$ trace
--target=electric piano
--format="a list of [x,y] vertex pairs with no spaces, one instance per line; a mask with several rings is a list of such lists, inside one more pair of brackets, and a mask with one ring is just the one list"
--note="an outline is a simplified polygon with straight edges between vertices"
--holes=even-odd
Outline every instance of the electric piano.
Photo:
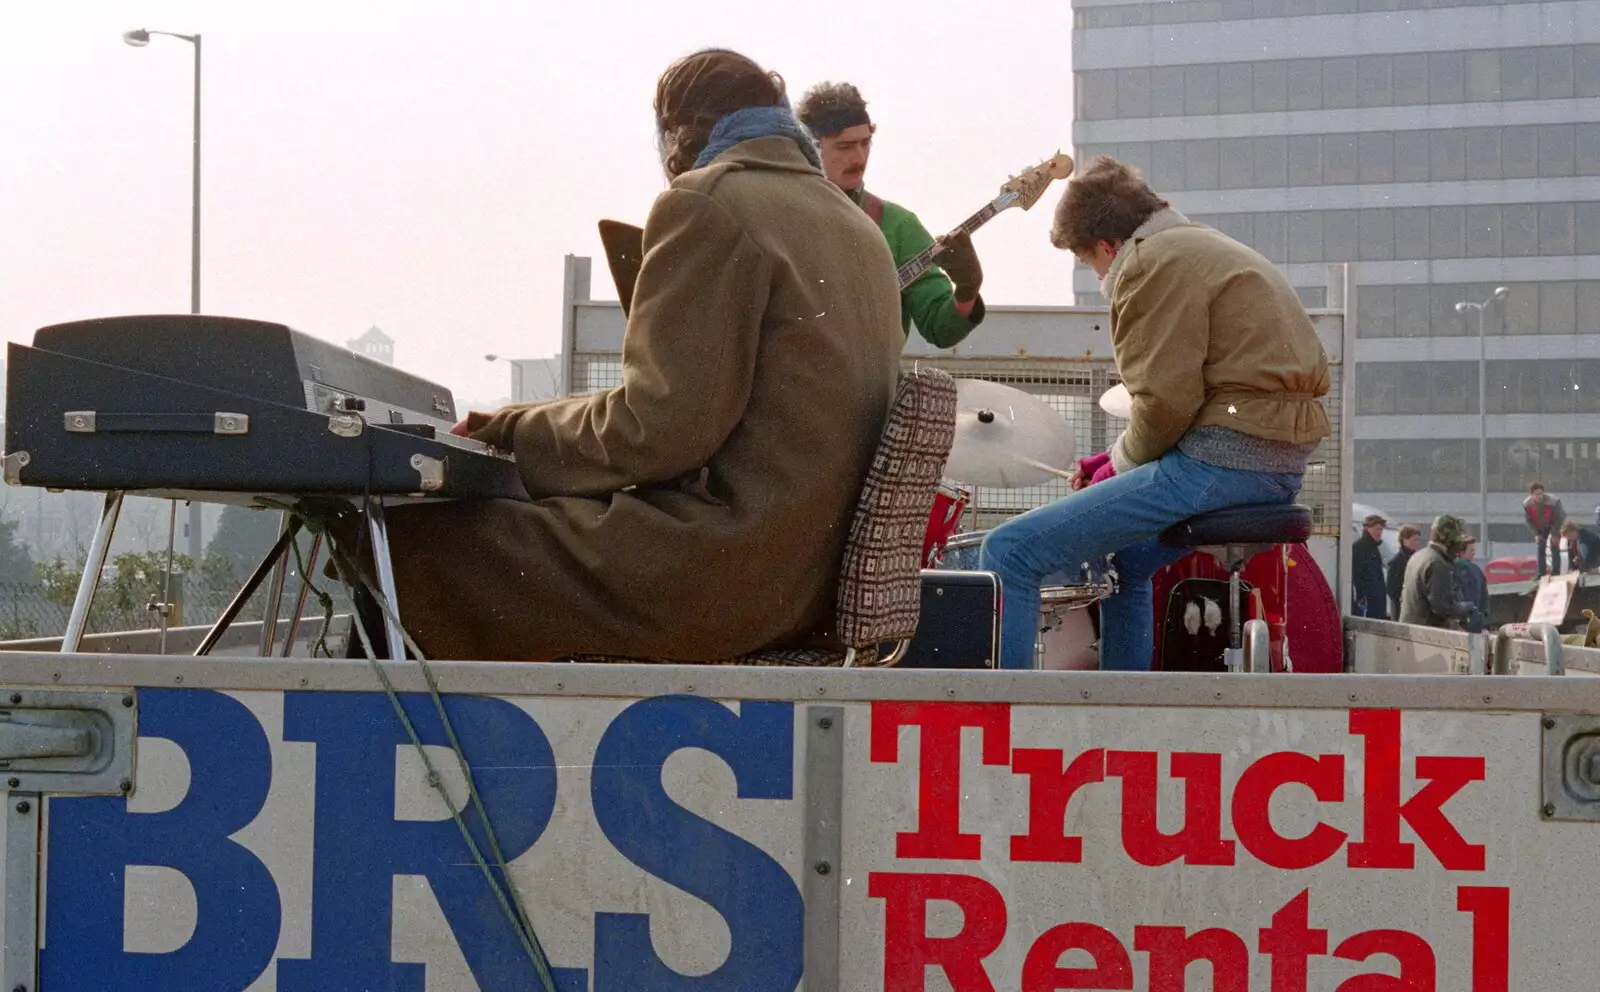
[[425,498],[527,498],[512,457],[448,432],[458,418],[450,390],[276,323],[210,316],[127,316],[56,325],[37,330],[31,347],[13,344],[8,347],[4,476],[13,485],[137,494],[219,502],[249,502],[256,494],[381,496]]
[[[417,499],[528,498],[512,456],[449,433],[458,415],[449,389],[276,323],[201,315],[139,315],[66,323],[39,329],[31,346],[9,344],[2,476],[11,485],[106,492],[107,498],[62,642],[62,651],[77,650],[124,495],[294,508],[286,511],[281,537],[195,652],[205,655],[269,573],[273,573],[261,653],[271,654],[290,543],[310,512],[301,501],[308,497],[348,499],[363,508],[377,575],[374,592],[396,604],[383,506]],[[382,634],[389,657],[404,657],[398,622],[385,615]],[[318,532],[307,569],[311,575],[323,537]]]

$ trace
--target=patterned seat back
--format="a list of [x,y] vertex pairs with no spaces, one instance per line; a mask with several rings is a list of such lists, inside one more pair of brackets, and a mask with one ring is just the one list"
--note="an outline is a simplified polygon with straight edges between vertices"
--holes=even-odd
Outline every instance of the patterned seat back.
[[845,547],[836,604],[838,633],[845,646],[858,649],[910,638],[915,633],[920,607],[923,540],[936,493],[954,439],[956,388],[951,375],[936,369],[918,366],[902,377],[860,497]]

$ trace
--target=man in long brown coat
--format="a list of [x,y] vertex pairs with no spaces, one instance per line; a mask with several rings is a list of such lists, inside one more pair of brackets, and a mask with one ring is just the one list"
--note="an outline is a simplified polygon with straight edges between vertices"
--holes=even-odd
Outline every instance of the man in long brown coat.
[[532,502],[474,501],[396,508],[388,516],[400,617],[424,651],[438,658],[537,660],[584,652],[690,661],[723,659],[761,648],[805,642],[830,633],[844,539],[897,381],[902,338],[897,280],[889,250],[870,220],[823,176],[808,135],[795,124],[778,79],[731,52],[703,52],[674,64],[658,87],[657,116],[671,186],[654,203],[644,228],[644,251],[623,345],[621,386],[598,394],[500,411],[472,436],[513,453]]

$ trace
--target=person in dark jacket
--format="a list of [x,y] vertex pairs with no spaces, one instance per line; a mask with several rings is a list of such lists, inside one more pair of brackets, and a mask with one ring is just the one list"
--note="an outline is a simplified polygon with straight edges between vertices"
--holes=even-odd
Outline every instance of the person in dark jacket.
[[1399,618],[1400,614],[1402,593],[1407,566],[1410,559],[1422,545],[1422,536],[1420,528],[1414,525],[1407,524],[1400,528],[1398,535],[1400,549],[1398,554],[1389,561],[1387,568],[1386,589],[1390,603],[1389,617]]
[[1569,568],[1573,571],[1584,572],[1600,570],[1600,534],[1589,528],[1582,527],[1570,519],[1563,525],[1561,533],[1567,542]]
[[1456,576],[1462,600],[1475,609],[1477,615],[1474,622],[1469,622],[1467,630],[1474,632],[1481,630],[1489,612],[1489,602],[1486,577],[1483,571],[1475,562],[1476,537],[1468,535],[1463,538],[1463,547],[1455,562]]
[[1455,559],[1464,544],[1465,528],[1460,518],[1446,514],[1435,519],[1430,532],[1430,544],[1411,556],[1406,566],[1399,617],[1400,623],[1447,628],[1473,624],[1478,616],[1475,607],[1462,600],[1456,576]]
[[1386,579],[1381,551],[1381,539],[1388,521],[1380,515],[1374,514],[1364,518],[1362,536],[1355,541],[1352,547],[1352,581],[1353,587],[1351,605],[1353,614],[1382,620],[1389,617]]

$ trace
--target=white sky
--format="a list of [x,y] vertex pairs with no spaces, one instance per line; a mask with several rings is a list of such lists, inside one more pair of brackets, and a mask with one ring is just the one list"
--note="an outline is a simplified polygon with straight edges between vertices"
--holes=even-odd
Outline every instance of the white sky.
[[[880,129],[867,186],[917,212],[937,234],[993,198],[1006,177],[1071,144],[1070,8],[1066,0],[812,0],[794,5],[731,0],[593,0],[578,3],[236,2],[72,0],[54,3],[6,3],[6,46],[0,57],[0,333],[25,344],[37,327],[65,320],[127,313],[188,312],[192,49],[168,37],[137,50],[120,42],[121,31],[138,27],[204,35],[203,310],[280,321],[341,344],[375,323],[397,340],[397,365],[449,385],[463,401],[506,396],[510,369],[482,355],[546,356],[559,349],[562,257],[569,253],[595,257],[595,296],[614,296],[593,225],[604,216],[640,223],[664,182],[654,147],[650,105],[656,77],[674,57],[711,44],[735,48],[785,75],[793,98],[821,79],[846,79],[861,86]],[[1047,231],[1060,184],[1029,212],[1008,211],[975,236],[992,304],[1070,303],[1071,257],[1048,246]]]

